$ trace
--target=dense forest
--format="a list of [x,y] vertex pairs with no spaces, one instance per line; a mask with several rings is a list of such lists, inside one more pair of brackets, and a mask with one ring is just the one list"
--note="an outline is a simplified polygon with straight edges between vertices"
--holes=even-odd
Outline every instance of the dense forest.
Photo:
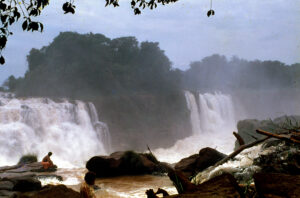
[[[62,32],[49,45],[39,49],[32,49],[27,57],[28,69],[24,77],[16,78],[12,75],[4,82],[4,87],[21,97],[28,96],[79,99],[93,102],[97,107],[100,119],[108,124],[113,137],[113,143],[116,148],[125,149],[134,147],[143,150],[147,144],[154,147],[171,146],[175,140],[188,136],[191,132],[189,117],[189,111],[186,105],[185,97],[182,90],[187,90],[205,92],[209,91],[236,92],[242,91],[240,95],[246,106],[253,106],[253,98],[257,98],[257,94],[252,92],[258,90],[266,92],[276,90],[293,90],[287,93],[294,92],[300,88],[300,64],[286,65],[278,61],[248,61],[234,57],[230,59],[217,54],[204,58],[200,61],[192,62],[188,70],[184,71],[172,68],[172,63],[160,48],[157,42],[143,42],[139,43],[135,37],[124,37],[111,39],[101,34],[80,34],[72,32]],[[266,106],[265,101],[277,96],[269,94],[268,98],[261,100],[261,107],[257,103],[258,109],[262,109]],[[278,99],[278,103],[270,103],[268,109],[282,105]],[[289,99],[295,96],[281,93]],[[127,145],[120,144],[125,137]],[[256,111],[250,108],[255,116]]]
[[180,83],[180,74],[179,70],[172,70],[170,61],[159,47],[158,43],[148,42],[138,43],[135,37],[125,37],[114,39],[110,39],[101,34],[88,34],[82,35],[70,32],[65,32],[56,37],[50,45],[39,50],[35,49],[31,50],[27,58],[28,62],[28,70],[23,78],[15,79],[15,84],[12,76],[7,83],[10,89],[17,91],[18,95],[27,96],[59,96],[79,98],[83,96],[87,97],[91,95],[94,96],[98,94],[104,95],[121,94],[132,94],[146,92],[175,92],[179,89]]

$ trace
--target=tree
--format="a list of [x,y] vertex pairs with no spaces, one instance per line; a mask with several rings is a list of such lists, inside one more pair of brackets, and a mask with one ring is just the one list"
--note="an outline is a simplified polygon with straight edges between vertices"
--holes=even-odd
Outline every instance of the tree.
[[[37,21],[32,20],[42,14],[42,10],[49,4],[49,0],[0,0],[0,20],[1,18],[0,27],[0,64],[4,64],[5,60],[2,55],[2,51],[5,47],[7,42],[8,37],[13,34],[9,29],[10,26],[20,20],[21,17],[22,21],[22,27],[24,31],[43,31],[43,24]],[[131,6],[135,14],[141,14],[141,10],[146,8],[153,9],[159,5],[163,5],[175,2],[179,0],[131,0]],[[76,6],[74,4],[74,0],[69,0],[62,5],[62,8],[65,14],[70,13],[74,14]],[[106,4],[105,7],[110,5],[115,7],[119,6],[119,0],[105,0]]]

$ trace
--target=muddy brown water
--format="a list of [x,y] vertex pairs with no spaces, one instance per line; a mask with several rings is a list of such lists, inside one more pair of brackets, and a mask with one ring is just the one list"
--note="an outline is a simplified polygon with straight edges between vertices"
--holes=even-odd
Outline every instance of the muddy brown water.
[[[169,194],[176,194],[176,190],[172,183],[167,176],[142,175],[140,176],[123,176],[108,178],[101,178],[96,180],[95,184],[101,188],[95,191],[96,197],[99,198],[142,198],[146,197],[145,191],[149,189],[154,189],[155,192],[158,188],[162,188],[169,192]],[[77,169],[60,169],[55,173],[63,177],[63,181],[59,181],[56,179],[41,179],[42,185],[51,184],[64,184],[69,187],[77,191],[80,189],[80,185],[83,181],[84,175],[87,169],[81,168]]]

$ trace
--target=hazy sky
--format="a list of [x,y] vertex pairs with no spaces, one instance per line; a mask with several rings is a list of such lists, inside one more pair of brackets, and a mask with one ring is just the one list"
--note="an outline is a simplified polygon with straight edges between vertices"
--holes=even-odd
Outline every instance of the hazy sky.
[[9,75],[22,76],[27,69],[26,56],[32,48],[39,48],[49,44],[61,31],[75,31],[81,33],[101,33],[111,38],[126,36],[135,36],[140,41],[155,41],[160,43],[160,47],[164,50],[173,63],[174,67],[186,69],[191,61],[200,60],[206,56],[217,53],[230,57],[234,55],[250,60],[256,59],[265,60],[279,60],[288,64],[300,62],[300,0],[213,0],[213,8],[216,12],[215,16],[208,18],[205,13],[209,10],[210,0],[181,0],[174,4],[160,7],[152,11],[144,10],[141,15],[136,16],[131,9],[129,0],[121,0],[119,8],[105,7],[105,0],[75,0],[76,10],[75,15],[70,14],[64,15],[61,6],[66,1],[52,0],[39,19],[44,25],[44,33],[23,32],[20,23],[11,28],[14,33],[9,39],[4,54],[6,58],[6,64],[0,67],[0,83],[4,81]]

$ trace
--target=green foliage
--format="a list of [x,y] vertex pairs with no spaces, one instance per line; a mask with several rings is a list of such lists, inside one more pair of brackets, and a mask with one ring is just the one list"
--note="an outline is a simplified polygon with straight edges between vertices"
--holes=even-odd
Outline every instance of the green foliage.
[[1,18],[0,25],[0,64],[5,64],[5,59],[1,54],[6,45],[8,37],[13,34],[9,29],[10,26],[18,21],[22,17],[23,21],[22,26],[23,31],[38,31],[43,32],[43,23],[38,22],[31,19],[40,15],[45,6],[49,5],[49,0],[26,0],[22,1],[10,0],[1,0],[0,3],[0,20]]
[[166,92],[170,93],[179,91],[180,87],[181,73],[177,70],[171,69],[171,63],[162,50],[159,48],[158,43],[148,42],[138,43],[135,37],[125,37],[114,39],[110,39],[101,34],[88,34],[82,35],[71,32],[65,32],[56,37],[50,45],[38,50],[33,48],[27,57],[29,69],[26,73],[25,76],[17,86],[16,90],[19,95],[56,96],[71,97],[78,98],[101,95],[113,95],[132,94],[150,92],[155,93]]
[[17,87],[20,82],[21,80],[22,82],[22,78],[20,78],[16,79],[15,77],[11,75],[4,83],[3,85],[10,91],[15,91]]
[[[141,9],[143,9],[148,8],[152,10],[152,9],[157,8],[158,4],[163,5],[175,2],[179,0],[131,0],[131,7],[133,10],[135,15],[141,14]],[[106,6],[111,5],[115,6],[113,7],[118,7],[119,5],[119,0],[106,0]]]
[[23,164],[31,163],[39,161],[37,159],[37,155],[33,154],[25,154],[27,155],[23,155],[20,159],[18,163],[18,165]]

